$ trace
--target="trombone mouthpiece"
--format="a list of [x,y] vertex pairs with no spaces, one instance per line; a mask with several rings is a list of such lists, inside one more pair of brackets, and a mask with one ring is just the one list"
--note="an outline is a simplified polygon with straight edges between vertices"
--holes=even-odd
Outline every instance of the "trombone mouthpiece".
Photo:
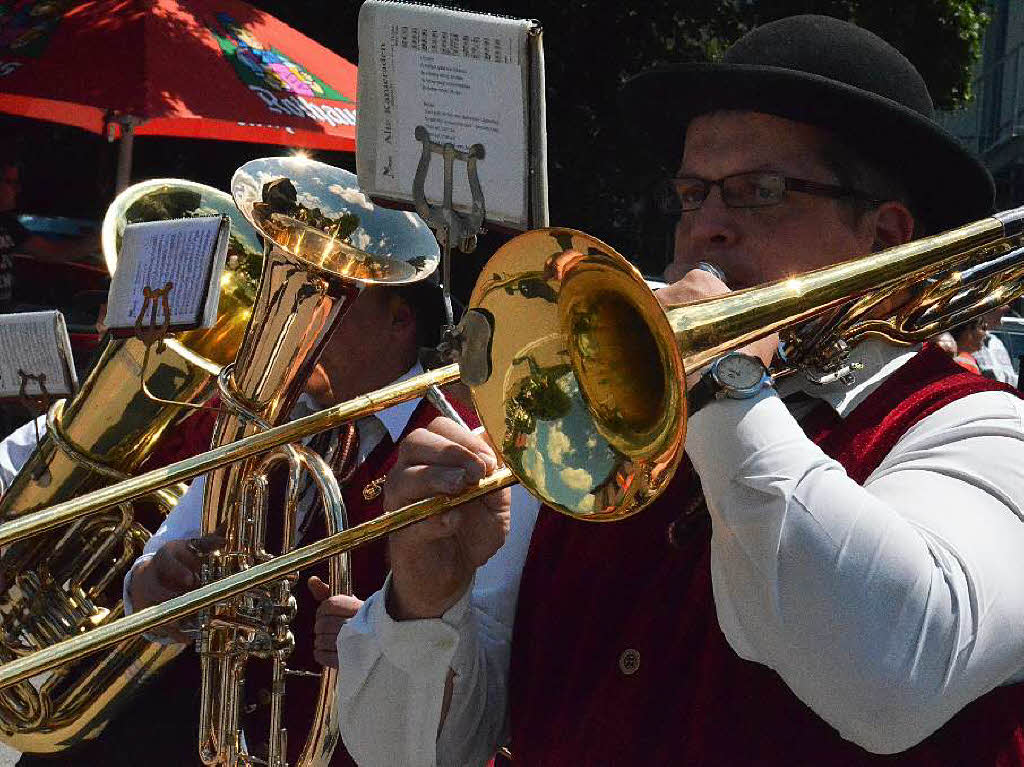
[[716,265],[705,261],[699,261],[694,268],[705,271],[711,274],[720,280],[726,283],[726,276],[723,270]]

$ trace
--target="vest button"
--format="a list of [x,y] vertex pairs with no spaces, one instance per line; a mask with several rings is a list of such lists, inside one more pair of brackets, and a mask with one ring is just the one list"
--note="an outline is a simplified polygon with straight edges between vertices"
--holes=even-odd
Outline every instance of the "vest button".
[[618,663],[620,670],[624,675],[633,675],[638,671],[640,663],[640,654],[636,649],[628,648],[621,653]]

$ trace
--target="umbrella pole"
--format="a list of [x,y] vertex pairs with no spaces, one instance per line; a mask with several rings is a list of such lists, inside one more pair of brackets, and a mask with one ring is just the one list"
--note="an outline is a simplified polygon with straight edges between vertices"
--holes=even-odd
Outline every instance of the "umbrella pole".
[[115,194],[119,194],[127,188],[130,183],[134,137],[134,120],[128,119],[121,122],[122,135],[120,139],[116,175],[116,190]]

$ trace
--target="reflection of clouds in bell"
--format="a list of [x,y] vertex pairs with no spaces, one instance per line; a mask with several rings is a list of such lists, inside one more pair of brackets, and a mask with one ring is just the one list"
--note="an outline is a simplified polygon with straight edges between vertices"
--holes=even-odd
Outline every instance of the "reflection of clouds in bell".
[[559,465],[563,465],[563,455],[568,452],[571,456],[573,452],[569,438],[556,426],[551,430],[547,447],[547,454],[552,463]]
[[559,476],[563,484],[567,487],[574,490],[585,492],[589,492],[593,487],[593,479],[590,473],[584,469],[565,467],[559,472]]
[[[523,452],[521,466],[526,479],[538,492],[542,496],[547,497],[546,468],[540,451],[536,450],[534,444],[532,444]],[[535,440],[531,439],[530,442],[535,443]]]
[[[535,411],[536,423],[534,432],[527,436],[527,448],[523,455],[522,466],[529,466],[529,481],[538,484],[537,488],[544,496],[568,508],[584,512],[594,509],[599,502],[592,495],[613,473],[619,462],[619,456],[596,430],[595,425],[582,399],[577,382],[571,370],[557,378],[556,385],[568,397],[569,407],[567,412],[559,411],[559,417],[545,417],[542,411]],[[549,462],[550,470],[545,473],[542,458]],[[543,490],[539,485],[538,477],[545,479]]]
[[326,215],[330,215],[332,212],[318,196],[307,191],[304,191],[297,194],[297,200],[298,204],[306,206],[308,208],[320,208]]
[[262,170],[254,177],[248,177],[254,179],[253,187],[254,186],[261,189],[266,183],[280,178],[281,177],[280,173],[274,173],[267,170]]
[[251,202],[251,198],[256,197],[256,190],[258,189],[257,180],[248,174],[239,173],[232,179],[231,192],[234,198],[243,202],[247,200]]
[[360,206],[367,210],[373,210],[374,206],[366,195],[360,190],[355,188],[343,186],[339,184],[332,184],[327,188],[331,193],[336,195],[351,204]]
[[412,223],[415,228],[426,227],[427,225],[420,216],[414,213],[407,211],[402,211],[407,220]]
[[372,241],[370,236],[365,230],[360,228],[354,231],[347,239],[348,243],[362,251],[366,252],[370,252],[370,248]]

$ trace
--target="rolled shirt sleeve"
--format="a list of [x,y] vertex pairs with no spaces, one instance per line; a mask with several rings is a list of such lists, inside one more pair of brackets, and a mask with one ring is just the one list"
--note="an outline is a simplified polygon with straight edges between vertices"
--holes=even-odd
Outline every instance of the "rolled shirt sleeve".
[[[342,735],[349,753],[362,765],[484,765],[507,739],[508,671],[514,615],[520,577],[540,503],[518,485],[513,490],[512,525],[506,544],[477,572],[472,589],[439,619],[394,622],[384,607],[390,580],[365,602],[358,614],[344,625],[338,637],[338,700]],[[443,728],[439,728],[445,684],[450,672],[454,672],[452,698]]]
[[755,399],[715,401],[690,419],[686,448],[702,481],[713,522],[712,571],[715,600],[722,629],[739,656],[773,667],[795,694],[845,737],[876,753],[899,752],[922,740],[973,699],[1017,676],[1024,665],[1024,573],[1018,565],[1024,548],[1024,407],[1018,398],[1003,392],[977,393],[943,407],[911,427],[862,487],[808,439],[775,393],[769,390]]

